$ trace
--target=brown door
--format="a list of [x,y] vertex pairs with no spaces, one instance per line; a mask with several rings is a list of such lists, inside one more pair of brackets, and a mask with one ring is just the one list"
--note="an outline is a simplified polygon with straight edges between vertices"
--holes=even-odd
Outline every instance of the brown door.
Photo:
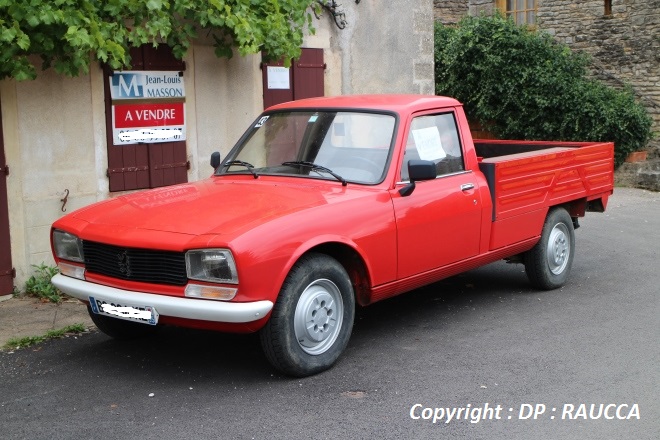
[[268,67],[279,67],[284,66],[282,62],[262,63],[262,76],[264,96],[264,109],[279,103],[313,97],[324,96],[324,75],[325,65],[323,59],[323,49],[302,48],[301,57],[297,60],[293,60],[288,73],[289,77],[289,87],[285,89],[282,82],[279,82],[274,86],[272,80],[269,84],[269,71]]
[[11,294],[13,290],[13,270],[12,266],[9,229],[8,203],[7,186],[7,177],[9,170],[7,166],[4,150],[4,137],[2,129],[2,122],[0,118],[0,296],[3,295]]

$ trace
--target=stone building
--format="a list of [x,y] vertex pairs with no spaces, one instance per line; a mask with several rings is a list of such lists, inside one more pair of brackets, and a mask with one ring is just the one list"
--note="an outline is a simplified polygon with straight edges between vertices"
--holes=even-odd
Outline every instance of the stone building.
[[487,14],[492,13],[498,1],[492,0],[434,0],[434,19],[444,24],[456,24],[460,19],[466,15],[476,16],[483,12]]
[[[129,78],[134,72],[111,72],[97,64],[91,66],[89,74],[73,78],[62,77],[51,70],[40,72],[35,81],[0,80],[0,297],[11,293],[14,286],[22,289],[33,270],[32,265],[53,264],[50,249],[50,226],[54,220],[68,212],[94,202],[122,195],[127,190],[158,187],[173,183],[198,180],[210,175],[209,157],[217,149],[224,157],[251,121],[272,101],[268,98],[278,93],[282,100],[297,99],[296,64],[284,77],[284,82],[272,87],[266,76],[271,72],[259,54],[218,60],[210,43],[201,40],[194,42],[183,62],[155,57],[144,49],[137,75],[147,79],[150,72],[177,86],[177,117],[181,115],[180,125],[185,129],[185,137],[181,141],[142,146],[118,144],[114,133],[119,127],[113,117],[121,104],[114,105],[113,89],[131,93],[138,90]],[[327,12],[313,23],[317,33],[305,37],[302,47],[316,58],[299,63],[298,72],[316,70],[315,96],[366,93],[410,93],[433,94],[433,3],[429,0],[391,0],[385,10],[377,0],[343,2],[346,24],[341,30]],[[113,165],[117,155],[123,162]]]
[[617,178],[620,182],[660,190],[660,0],[586,0],[577,2],[564,0],[435,0],[434,5],[435,19],[446,24],[454,24],[463,16],[490,13],[496,8],[512,18],[518,23],[530,24],[553,35],[556,39],[574,49],[588,53],[592,59],[592,75],[615,87],[621,87],[627,84],[632,87],[637,98],[645,107],[653,119],[653,128],[656,138],[649,143],[649,160],[639,164],[625,164],[617,171]]

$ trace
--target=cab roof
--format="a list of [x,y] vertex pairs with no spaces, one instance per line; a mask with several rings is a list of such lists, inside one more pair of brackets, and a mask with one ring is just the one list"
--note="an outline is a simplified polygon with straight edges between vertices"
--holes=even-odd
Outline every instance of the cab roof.
[[275,110],[298,109],[321,109],[325,108],[342,109],[351,109],[349,108],[389,111],[400,113],[413,112],[442,107],[461,106],[460,102],[452,98],[442,96],[426,95],[402,94],[382,94],[378,95],[348,95],[329,97],[308,98],[274,105],[268,108],[268,111]]

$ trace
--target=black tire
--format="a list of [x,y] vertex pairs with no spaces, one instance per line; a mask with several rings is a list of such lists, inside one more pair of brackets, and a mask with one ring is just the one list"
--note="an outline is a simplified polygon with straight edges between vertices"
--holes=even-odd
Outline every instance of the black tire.
[[563,208],[553,208],[547,215],[539,242],[529,251],[525,253],[523,259],[525,270],[529,280],[534,287],[544,290],[550,290],[558,288],[564,285],[570,273],[575,251],[575,238],[573,222],[567,211]]
[[155,333],[157,329],[156,326],[127,321],[122,319],[114,318],[96,314],[92,311],[90,306],[87,306],[88,312],[91,319],[98,329],[105,334],[115,339],[124,341],[142,338]]
[[355,311],[355,300],[352,285],[345,269],[335,259],[323,254],[311,253],[302,257],[293,267],[285,280],[273,309],[269,320],[261,332],[260,337],[264,353],[271,364],[282,373],[297,377],[309,376],[326,370],[333,366],[347,345],[352,331]]

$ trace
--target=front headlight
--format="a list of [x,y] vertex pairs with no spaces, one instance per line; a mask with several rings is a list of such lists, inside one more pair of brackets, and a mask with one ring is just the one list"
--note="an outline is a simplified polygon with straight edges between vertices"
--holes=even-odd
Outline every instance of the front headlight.
[[231,251],[224,249],[205,249],[203,250],[191,250],[186,253],[186,262],[187,278],[196,280],[217,283],[225,283],[238,284],[238,280],[236,266]]
[[84,263],[83,245],[81,239],[74,235],[60,230],[53,230],[53,244],[56,256],[61,259],[83,263]]

